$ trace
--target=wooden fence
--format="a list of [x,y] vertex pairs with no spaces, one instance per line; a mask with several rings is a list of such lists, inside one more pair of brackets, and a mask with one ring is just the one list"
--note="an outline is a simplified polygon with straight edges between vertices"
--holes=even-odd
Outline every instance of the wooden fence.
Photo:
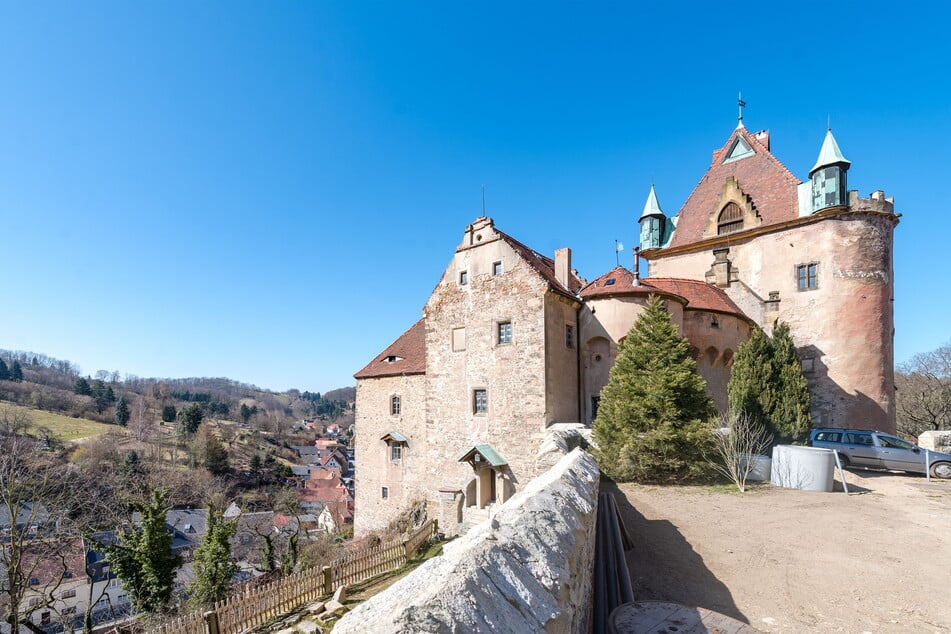
[[177,617],[151,630],[149,634],[236,634],[263,625],[272,619],[295,609],[304,604],[329,595],[342,585],[351,585],[397,569],[413,557],[419,548],[437,532],[436,520],[429,520],[403,540],[391,540],[335,560],[330,565],[306,570],[261,586],[247,588],[214,605],[210,611],[199,610]]

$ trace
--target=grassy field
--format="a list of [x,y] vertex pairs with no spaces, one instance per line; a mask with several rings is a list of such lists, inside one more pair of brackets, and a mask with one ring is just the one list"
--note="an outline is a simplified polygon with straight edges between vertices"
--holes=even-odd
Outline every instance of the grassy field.
[[29,430],[30,434],[37,435],[37,428],[44,427],[50,429],[55,437],[64,440],[72,440],[101,434],[118,429],[115,425],[109,425],[84,419],[71,417],[39,410],[24,407],[5,402],[0,404],[0,408],[8,408],[12,411],[25,412],[30,418],[32,423]]

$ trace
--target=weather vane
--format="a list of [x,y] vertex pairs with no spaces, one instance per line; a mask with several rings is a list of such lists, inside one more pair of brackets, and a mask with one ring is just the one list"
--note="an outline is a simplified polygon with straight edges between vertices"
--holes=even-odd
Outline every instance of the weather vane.
[[616,238],[615,243],[616,266],[619,266],[619,254],[623,251],[624,247],[622,243],[620,243]]
[[746,105],[746,102],[742,100],[742,96],[741,92],[738,92],[738,121],[742,126],[743,116],[743,109]]

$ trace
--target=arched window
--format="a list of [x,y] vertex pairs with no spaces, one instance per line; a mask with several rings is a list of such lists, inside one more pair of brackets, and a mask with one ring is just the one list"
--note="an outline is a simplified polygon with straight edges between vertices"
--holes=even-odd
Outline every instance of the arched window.
[[731,202],[722,209],[718,218],[718,235],[723,235],[739,231],[743,229],[743,212],[739,206],[735,202]]

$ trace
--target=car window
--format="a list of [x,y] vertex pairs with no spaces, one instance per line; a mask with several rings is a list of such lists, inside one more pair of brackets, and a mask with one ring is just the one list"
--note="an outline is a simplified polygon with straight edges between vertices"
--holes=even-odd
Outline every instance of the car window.
[[847,444],[865,445],[872,446],[873,442],[871,434],[865,433],[849,433],[845,435]]
[[837,443],[841,441],[841,432],[818,432],[815,437],[815,441],[833,442]]
[[880,445],[884,447],[904,449],[907,450],[913,450],[917,446],[902,439],[888,436],[880,435],[878,437]]

